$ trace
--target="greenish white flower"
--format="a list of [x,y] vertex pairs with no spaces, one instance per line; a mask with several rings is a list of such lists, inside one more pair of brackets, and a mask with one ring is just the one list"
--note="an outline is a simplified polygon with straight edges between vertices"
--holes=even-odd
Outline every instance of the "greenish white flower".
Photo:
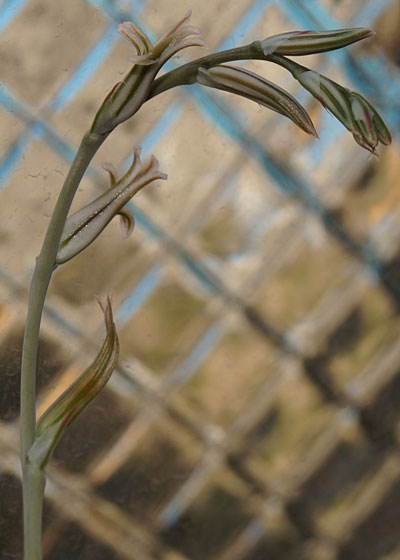
[[127,237],[134,228],[134,219],[130,210],[123,207],[141,189],[153,181],[159,179],[167,179],[167,175],[159,171],[157,159],[152,155],[147,165],[142,165],[140,159],[141,147],[135,147],[133,154],[133,162],[125,175],[118,179],[116,170],[112,164],[103,164],[103,168],[110,174],[110,189],[84,207],[67,218],[56,258],[56,264],[63,264],[78,254],[93,242],[114,217],[119,213],[123,237]]
[[124,22],[118,26],[118,31],[134,48],[137,54],[129,60],[135,64],[123,81],[116,84],[108,95],[97,113],[91,128],[92,132],[99,134],[107,134],[119,124],[132,117],[146,100],[154,79],[161,68],[174,54],[187,47],[196,46],[206,47],[205,42],[199,37],[200,31],[196,28],[188,24],[191,14],[190,10],[184,18],[175,25],[153,44],[144,32],[132,22]]

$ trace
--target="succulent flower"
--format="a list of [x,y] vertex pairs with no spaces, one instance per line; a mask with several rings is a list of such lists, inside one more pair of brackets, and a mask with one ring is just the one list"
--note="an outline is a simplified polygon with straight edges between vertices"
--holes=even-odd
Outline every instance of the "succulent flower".
[[135,147],[133,153],[133,162],[125,175],[118,179],[116,170],[112,164],[103,164],[103,168],[110,174],[110,189],[84,207],[67,218],[56,258],[56,264],[62,264],[74,257],[95,240],[116,214],[120,214],[123,237],[127,237],[132,232],[134,225],[133,215],[129,209],[124,208],[127,202],[142,188],[153,181],[159,179],[166,179],[167,175],[159,171],[157,159],[152,155],[148,165],[142,166],[140,159],[141,147]]
[[275,84],[250,71],[244,69],[226,65],[218,65],[209,69],[199,68],[197,78],[197,82],[204,85],[233,93],[254,101],[272,110],[289,118],[304,131],[318,138],[317,133],[309,116],[304,108],[287,92]]
[[373,36],[374,32],[365,28],[348,28],[344,29],[321,31],[296,31],[288,32],[272,36],[260,42],[260,46],[262,51],[265,56],[272,54],[290,55],[294,56],[314,54],[325,52],[341,48],[363,39]]
[[92,125],[91,131],[98,134],[107,134],[119,124],[131,117],[137,111],[147,98],[150,88],[155,77],[163,65],[175,54],[186,47],[195,46],[207,47],[205,43],[199,36],[201,32],[196,28],[188,24],[191,14],[190,10],[187,15],[168,31],[153,45],[145,33],[132,22],[124,22],[118,26],[118,32],[134,47],[137,54],[129,60],[135,64],[123,81],[115,85],[104,101],[96,115]]
[[119,343],[112,312],[110,297],[108,295],[105,306],[98,300],[104,314],[106,329],[106,338],[97,356],[93,362],[81,375],[48,409],[38,421],[35,440],[29,454],[30,459],[42,468],[45,466],[54,448],[67,427],[85,408],[105,386],[117,364],[119,355]]
[[294,77],[307,90],[352,133],[354,138],[357,143],[375,155],[378,142],[387,145],[391,144],[391,136],[389,131],[382,119],[374,107],[360,94],[344,87],[323,75],[298,64],[282,56],[273,54],[273,60],[290,71]]

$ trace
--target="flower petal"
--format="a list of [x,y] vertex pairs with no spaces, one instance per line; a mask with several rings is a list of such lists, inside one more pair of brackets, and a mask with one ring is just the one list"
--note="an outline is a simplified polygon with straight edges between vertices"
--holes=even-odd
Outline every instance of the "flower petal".
[[349,97],[350,91],[315,71],[310,70],[301,74],[297,79],[301,84],[306,89],[317,99],[337,118],[349,129],[353,131],[354,125],[354,119],[352,114],[350,101]]
[[152,49],[152,43],[143,30],[142,30],[132,22],[124,22],[119,24],[117,28],[117,32],[132,44],[136,50],[138,56],[148,54]]
[[96,115],[91,127],[91,132],[98,134],[108,134],[119,124],[132,117],[146,100],[150,91],[153,82],[157,74],[165,62],[179,51],[187,47],[194,46],[206,47],[205,43],[199,36],[201,31],[187,24],[192,13],[188,12],[185,17],[176,24],[168,31],[153,45],[143,31],[132,22],[126,22],[118,26],[119,33],[131,43],[135,49],[136,53],[130,60],[135,64],[123,81],[116,85],[106,97]]
[[369,111],[372,116],[372,121],[377,133],[378,141],[385,145],[390,145],[392,140],[390,132],[385,124],[383,120],[378,113],[371,103],[360,94],[352,91],[352,96],[355,97],[355,96],[360,100],[361,100],[365,107],[369,109]]
[[191,15],[190,9],[183,18],[162,36],[158,39],[153,48],[153,57],[162,57],[164,61],[183,48],[187,46],[206,46],[205,42],[200,38],[195,38],[189,39],[190,35],[198,36],[202,34],[198,28],[188,25]]
[[119,214],[120,218],[120,225],[122,233],[122,238],[127,239],[131,234],[133,230],[135,225],[135,221],[133,213],[129,208],[124,207],[120,210]]
[[355,92],[352,92],[351,97],[351,108],[354,118],[356,126],[359,132],[356,136],[361,136],[367,146],[369,146],[370,150],[374,152],[378,142],[378,135],[373,119],[374,116],[369,107],[365,102],[363,97]]
[[117,180],[117,172],[114,165],[111,163],[106,163],[106,162],[102,164],[102,168],[109,173],[110,179],[110,187],[113,187]]

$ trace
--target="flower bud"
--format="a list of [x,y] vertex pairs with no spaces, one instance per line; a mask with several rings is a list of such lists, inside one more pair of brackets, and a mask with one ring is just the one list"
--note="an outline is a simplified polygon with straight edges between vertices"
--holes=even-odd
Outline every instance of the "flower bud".
[[325,77],[314,71],[301,73],[297,78],[301,84],[351,132],[356,142],[363,147],[372,153],[376,155],[376,147],[379,141],[385,144],[390,144],[391,138],[389,131],[381,118],[375,109],[359,94],[348,89]]
[[373,36],[374,32],[368,29],[362,28],[350,28],[325,31],[296,31],[279,34],[268,38],[260,42],[261,48],[265,56],[272,54],[292,55],[294,56],[314,54],[333,50],[341,48],[363,39]]
[[385,124],[374,107],[360,94],[346,88],[324,76],[279,55],[273,55],[275,61],[290,71],[294,77],[307,90],[352,133],[354,138],[357,143],[375,155],[377,146],[379,142],[387,145],[391,143],[391,135]]
[[140,159],[141,147],[135,147],[133,154],[133,162],[126,174],[118,180],[114,166],[105,163],[103,167],[110,175],[111,188],[93,201],[69,217],[66,221],[56,257],[56,264],[62,264],[74,257],[94,241],[117,213],[121,216],[121,226],[124,239],[130,234],[134,225],[134,219],[130,210],[123,207],[133,196],[146,185],[157,179],[166,179],[167,175],[159,171],[157,159],[152,155],[148,166],[142,166]]
[[355,138],[358,143],[363,146],[364,140],[367,144],[367,145],[372,147],[372,152],[378,143],[378,141],[385,145],[389,145],[391,142],[391,135],[385,124],[373,106],[359,93],[351,91],[350,93],[351,99],[351,106],[356,126],[359,132],[362,142],[359,142],[356,131],[353,132]]
[[207,70],[203,68],[199,68],[197,76],[197,83],[236,94],[256,102],[272,110],[289,118],[304,131],[318,138],[317,133],[309,116],[304,108],[287,92],[275,84],[250,71],[244,69],[226,65],[218,65]]

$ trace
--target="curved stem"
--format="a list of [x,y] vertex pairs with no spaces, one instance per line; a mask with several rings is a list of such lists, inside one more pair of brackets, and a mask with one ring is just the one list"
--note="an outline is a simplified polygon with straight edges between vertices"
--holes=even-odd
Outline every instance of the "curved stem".
[[[24,336],[21,369],[21,455],[23,478],[23,487],[24,517],[25,560],[35,560],[41,557],[41,551],[32,550],[32,545],[36,548],[41,544],[41,503],[43,498],[44,482],[40,497],[37,466],[30,463],[28,455],[35,436],[36,412],[36,374],[37,354],[40,326],[44,303],[51,276],[54,269],[55,258],[67,215],[78,186],[92,158],[107,136],[87,132],[83,138],[77,152],[55,206],[40,253],[36,260],[36,265],[31,284],[26,325]],[[40,532],[35,538],[31,535]],[[34,504],[30,503],[34,496]]]
[[279,65],[287,70],[292,74],[295,79],[297,79],[296,74],[299,70],[302,71],[307,71],[307,68],[288,58],[282,55],[273,53],[268,55],[268,59],[272,62]]
[[238,60],[255,59],[268,60],[270,57],[265,55],[262,50],[260,41],[255,41],[247,45],[215,53],[195,60],[179,67],[154,80],[153,85],[147,98],[147,100],[167,90],[180,85],[187,85],[195,83],[198,69],[201,67],[206,69],[216,65]]

